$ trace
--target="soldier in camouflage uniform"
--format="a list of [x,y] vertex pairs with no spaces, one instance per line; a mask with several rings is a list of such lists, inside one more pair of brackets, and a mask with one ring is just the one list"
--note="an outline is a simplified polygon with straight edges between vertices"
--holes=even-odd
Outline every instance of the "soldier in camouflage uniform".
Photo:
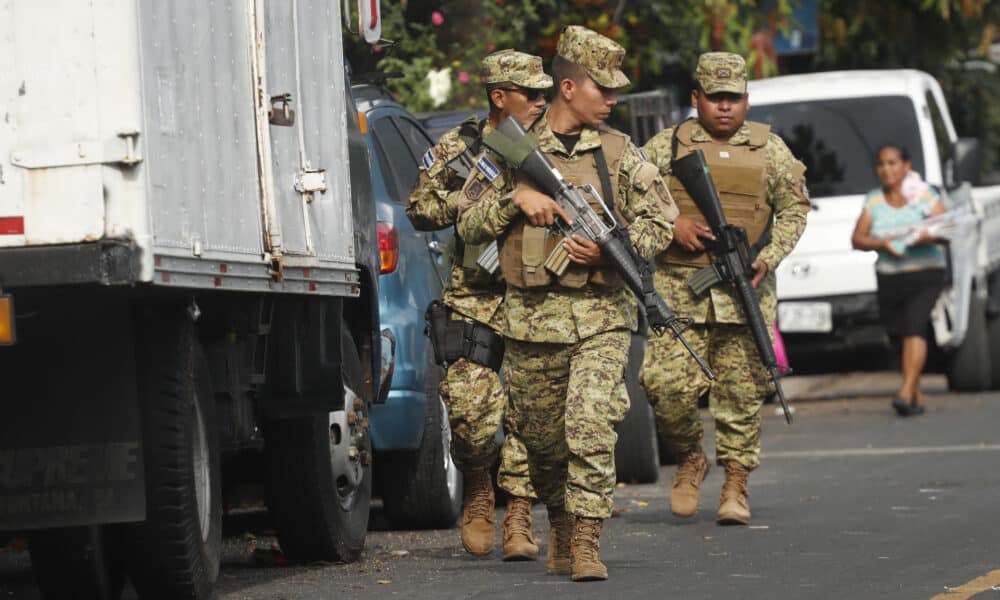
[[[458,230],[469,243],[499,239],[501,268],[506,281],[505,314],[506,357],[503,374],[510,394],[508,425],[526,444],[532,483],[547,508],[551,527],[547,566],[550,574],[570,574],[574,581],[607,579],[607,570],[598,557],[602,521],[611,515],[614,472],[615,425],[625,417],[629,402],[623,378],[631,332],[637,328],[637,301],[618,276],[603,262],[599,246],[578,236],[567,239],[547,228],[556,216],[567,217],[555,200],[537,190],[529,180],[519,177],[512,188],[500,190],[493,186],[462,210]],[[651,258],[669,246],[676,209],[655,166],[647,162],[627,136],[602,125],[617,101],[615,90],[629,82],[620,68],[625,49],[611,40],[582,27],[570,26],[563,31],[552,66],[557,91],[550,110],[529,129],[542,151],[569,182],[594,185],[624,224],[639,254]],[[560,276],[542,266],[546,257],[562,244],[572,265]]]
[[[464,474],[464,498],[462,537],[464,549],[475,555],[489,555],[495,546],[493,485],[488,471],[498,454],[494,440],[508,401],[497,371],[502,351],[501,331],[503,284],[475,264],[482,247],[469,245],[456,238],[457,250],[450,280],[443,296],[442,324],[458,333],[451,339],[477,338],[480,355],[470,355],[467,348],[444,349],[442,340],[435,340],[435,352],[443,355],[448,368],[439,390],[449,410],[453,458]],[[544,73],[541,58],[507,49],[487,56],[482,63],[482,75],[490,105],[489,117],[481,122],[474,117],[442,136],[439,142],[424,155],[417,183],[409,197],[407,216],[418,230],[436,230],[455,225],[458,215],[458,201],[481,151],[481,137],[510,114],[527,126],[542,114],[545,103],[543,91],[552,85],[551,77]],[[531,536],[531,502],[535,497],[528,475],[526,451],[515,435],[506,435],[501,458],[501,470],[508,482],[509,500],[503,533],[504,560],[536,560],[538,548]],[[494,185],[503,185],[502,177]]]
[[753,280],[769,330],[775,319],[775,268],[794,246],[804,230],[809,203],[804,181],[805,166],[793,157],[785,143],[764,124],[745,121],[748,104],[745,59],[730,53],[705,53],[699,59],[696,74],[697,85],[690,98],[699,116],[653,137],[643,148],[666,180],[680,210],[671,247],[657,259],[656,288],[676,312],[695,319],[695,326],[684,335],[695,350],[708,360],[719,378],[711,384],[679,343],[669,337],[650,339],[640,379],[653,406],[664,442],[680,457],[670,501],[673,514],[692,517],[698,510],[701,484],[710,466],[701,448],[703,430],[696,403],[708,391],[716,429],[716,460],[726,471],[717,520],[723,524],[748,524],[750,517],[746,486],[749,472],[759,465],[762,401],[775,391],[759,357],[735,292],[726,285],[715,285],[702,298],[696,298],[686,282],[708,261],[702,240],[712,239],[711,231],[680,181],[671,177],[671,161],[700,148],[704,153],[729,223],[745,227],[755,253]]

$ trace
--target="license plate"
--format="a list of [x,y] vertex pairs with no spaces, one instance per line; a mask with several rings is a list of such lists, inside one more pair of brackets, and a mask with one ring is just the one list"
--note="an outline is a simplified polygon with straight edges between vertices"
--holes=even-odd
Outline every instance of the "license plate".
[[783,332],[795,333],[812,332],[832,332],[832,305],[828,302],[783,302],[778,304],[778,327]]

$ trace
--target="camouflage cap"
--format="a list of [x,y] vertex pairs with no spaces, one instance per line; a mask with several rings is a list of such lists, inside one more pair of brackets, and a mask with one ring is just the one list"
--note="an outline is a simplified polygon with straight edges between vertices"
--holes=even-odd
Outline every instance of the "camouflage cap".
[[710,52],[700,55],[698,62],[695,77],[706,94],[725,92],[740,94],[745,94],[747,90],[746,71],[746,64],[744,58],[734,53],[718,52]]
[[553,81],[551,77],[544,72],[542,59],[536,56],[507,49],[490,54],[483,59],[481,67],[482,71],[483,84],[510,83],[526,88],[545,89],[552,87]]
[[570,25],[564,28],[557,45],[557,55],[584,68],[590,77],[599,85],[606,88],[619,88],[630,84],[629,79],[620,69],[626,50],[614,41],[596,32],[581,26]]

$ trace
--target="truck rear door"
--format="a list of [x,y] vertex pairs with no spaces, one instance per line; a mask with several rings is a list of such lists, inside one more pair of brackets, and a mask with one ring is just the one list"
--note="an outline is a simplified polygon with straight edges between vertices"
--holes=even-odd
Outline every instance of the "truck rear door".
[[258,126],[267,130],[258,134],[262,162],[266,241],[272,254],[281,254],[291,263],[308,264],[295,257],[312,257],[353,265],[353,236],[346,122],[346,102],[343,52],[338,23],[340,19],[339,3],[308,0],[263,3],[258,0],[256,5],[258,29],[256,65],[258,72]]

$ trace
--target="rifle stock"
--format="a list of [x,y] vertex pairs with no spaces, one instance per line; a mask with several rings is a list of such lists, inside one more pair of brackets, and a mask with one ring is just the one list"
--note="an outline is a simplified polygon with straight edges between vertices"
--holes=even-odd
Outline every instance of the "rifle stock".
[[[745,230],[727,223],[720,200],[702,151],[698,149],[680,159],[673,161],[672,172],[682,183],[712,229],[716,240],[706,244],[713,261],[713,269],[718,277],[717,281],[726,281],[732,284],[744,313],[762,364],[767,369],[774,384],[787,423],[791,424],[792,417],[778,377],[777,360],[767,330],[767,326],[752,284],[753,271],[750,258],[749,246]],[[706,290],[711,280],[708,272],[698,277],[694,290]]]
[[[689,344],[682,334],[692,321],[677,316],[655,290],[652,277],[652,266],[637,254],[627,232],[617,221],[597,191],[590,185],[576,186],[568,182],[537,147],[530,147],[527,133],[513,117],[507,117],[495,131],[506,138],[505,144],[493,144],[489,134],[483,142],[512,162],[545,193],[553,198],[570,216],[571,222],[567,223],[557,217],[556,226],[564,236],[579,235],[600,245],[602,255],[635,295],[646,314],[650,328],[660,336],[668,330],[681,342],[710,380],[715,380],[715,373]],[[550,256],[546,263],[562,270],[568,266],[568,257],[565,261],[556,256]],[[595,211],[587,200],[586,195],[592,196],[603,209],[604,218]],[[508,158],[511,147],[519,155]],[[561,249],[561,244],[553,255]]]

